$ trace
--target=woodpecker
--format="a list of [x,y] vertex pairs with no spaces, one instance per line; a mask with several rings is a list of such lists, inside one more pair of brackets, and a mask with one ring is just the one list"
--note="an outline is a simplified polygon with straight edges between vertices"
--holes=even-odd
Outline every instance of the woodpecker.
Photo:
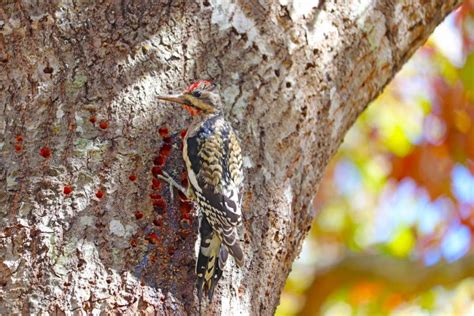
[[[183,148],[183,158],[186,166],[189,186],[185,193],[187,197],[194,201],[198,209],[199,221],[200,247],[196,265],[197,283],[197,292],[200,303],[203,291],[211,302],[215,287],[222,275],[227,258],[229,253],[233,257],[238,266],[242,266],[244,262],[244,255],[238,239],[237,229],[242,223],[241,205],[243,178],[241,148],[235,132],[229,122],[225,120],[222,111],[222,99],[216,91],[215,86],[211,81],[201,80],[189,86],[182,94],[157,97],[161,100],[180,104],[192,114],[193,120],[184,139]],[[171,184],[179,188],[178,184],[167,175],[165,179]]]

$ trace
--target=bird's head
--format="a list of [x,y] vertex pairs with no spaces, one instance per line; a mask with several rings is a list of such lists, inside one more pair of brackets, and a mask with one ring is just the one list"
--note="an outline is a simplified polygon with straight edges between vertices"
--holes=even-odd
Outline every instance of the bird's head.
[[193,116],[201,113],[206,114],[218,113],[221,109],[222,103],[220,96],[215,91],[215,84],[207,80],[199,80],[188,87],[183,93],[175,95],[171,95],[159,96],[158,99],[165,101],[181,104]]

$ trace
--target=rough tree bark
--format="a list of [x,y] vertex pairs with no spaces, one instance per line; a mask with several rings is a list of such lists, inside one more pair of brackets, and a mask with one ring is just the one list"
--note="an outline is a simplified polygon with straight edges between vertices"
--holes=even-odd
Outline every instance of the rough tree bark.
[[[363,110],[446,15],[462,1],[458,0],[403,0],[299,1],[295,0],[111,1],[3,1],[0,5],[0,273],[0,314],[49,312],[59,314],[111,312],[122,313],[194,314],[197,307],[193,289],[195,218],[191,218],[191,229],[186,206],[170,198],[166,186],[151,185],[154,164],[162,164],[156,153],[172,150],[165,167],[177,177],[181,172],[179,131],[188,123],[184,111],[157,103],[156,95],[179,90],[196,79],[212,79],[219,84],[226,103],[226,115],[238,131],[243,144],[246,171],[243,237],[247,262],[241,271],[229,265],[212,306],[204,306],[207,314],[269,315],[274,311],[291,265],[309,228],[314,214],[310,206],[325,166],[341,142],[346,131]],[[169,128],[171,137],[160,137],[158,128]]]

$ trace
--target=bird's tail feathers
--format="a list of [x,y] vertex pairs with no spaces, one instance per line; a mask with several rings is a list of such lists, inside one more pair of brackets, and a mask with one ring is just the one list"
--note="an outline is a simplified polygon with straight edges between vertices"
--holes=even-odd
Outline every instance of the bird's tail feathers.
[[222,275],[225,264],[228,257],[228,253],[219,236],[211,227],[205,216],[201,219],[200,232],[200,247],[196,266],[197,280],[197,292],[199,303],[201,303],[203,291],[211,302],[213,295],[216,286]]
[[223,229],[220,235],[221,235],[222,241],[223,243],[226,247],[232,257],[234,257],[236,264],[240,267],[242,267],[244,263],[244,255],[241,247],[239,241],[236,229],[235,227],[230,226],[228,227]]

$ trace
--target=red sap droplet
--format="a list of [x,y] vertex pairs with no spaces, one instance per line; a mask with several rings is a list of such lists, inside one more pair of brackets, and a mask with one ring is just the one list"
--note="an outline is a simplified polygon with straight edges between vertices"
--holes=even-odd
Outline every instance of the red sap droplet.
[[99,126],[100,128],[105,130],[105,129],[109,128],[107,127],[109,126],[107,121],[101,121],[99,124]]
[[158,175],[162,175],[162,171],[160,167],[156,166],[154,166],[151,171],[152,171],[152,174],[156,177]]
[[45,146],[40,149],[39,154],[43,157],[47,159],[48,158],[50,158],[51,154],[51,149],[49,147]]
[[63,191],[64,194],[66,195],[70,194],[73,190],[71,186],[64,186]]
[[132,175],[129,176],[129,180],[133,182],[137,180],[137,177],[136,176],[132,174]]
[[93,124],[95,124],[97,120],[95,115],[91,115],[89,119],[89,122]]
[[97,198],[102,199],[104,195],[104,192],[100,190],[98,190],[95,195],[96,195]]
[[165,158],[161,156],[156,156],[154,160],[154,164],[161,167],[165,165]]
[[169,133],[168,128],[164,127],[160,128],[159,129],[159,133],[161,137],[164,137],[168,136]]
[[143,212],[139,211],[136,211],[134,214],[136,219],[138,220],[143,218],[144,215]]
[[156,217],[153,221],[153,224],[156,226],[162,226],[163,222],[162,216],[158,216],[160,217]]
[[160,148],[159,156],[168,157],[171,152],[172,148],[172,146],[170,144],[166,143]]
[[182,215],[182,219],[186,219],[191,220],[191,214],[189,213],[183,213]]
[[185,187],[189,186],[188,185],[188,181],[187,172],[185,171],[183,171],[180,176],[181,184]]
[[22,145],[18,144],[16,145],[15,146],[15,151],[17,152],[21,152],[23,148]]
[[152,203],[154,207],[154,210],[159,213],[157,214],[161,214],[165,213],[166,209],[166,203],[163,198],[159,199],[154,199]]
[[180,201],[188,201],[188,199],[185,194],[184,194],[180,191],[179,190],[178,194]]
[[180,204],[180,211],[184,214],[189,214],[193,209],[193,203],[189,201],[181,201]]
[[162,199],[161,195],[157,193],[153,193],[149,195],[151,199]]
[[21,135],[17,135],[15,139],[16,139],[16,142],[23,142],[23,137]]
[[159,197],[161,198],[153,199],[153,205],[156,206],[157,206],[164,209],[166,207],[166,203],[163,198]]
[[152,188],[155,190],[159,190],[161,186],[161,182],[156,178],[153,178],[152,181]]
[[180,134],[181,138],[185,138],[185,137],[187,133],[187,129],[184,129],[180,131]]
[[147,239],[150,243],[155,244],[159,242],[159,238],[157,234],[153,232],[148,234],[146,239]]

